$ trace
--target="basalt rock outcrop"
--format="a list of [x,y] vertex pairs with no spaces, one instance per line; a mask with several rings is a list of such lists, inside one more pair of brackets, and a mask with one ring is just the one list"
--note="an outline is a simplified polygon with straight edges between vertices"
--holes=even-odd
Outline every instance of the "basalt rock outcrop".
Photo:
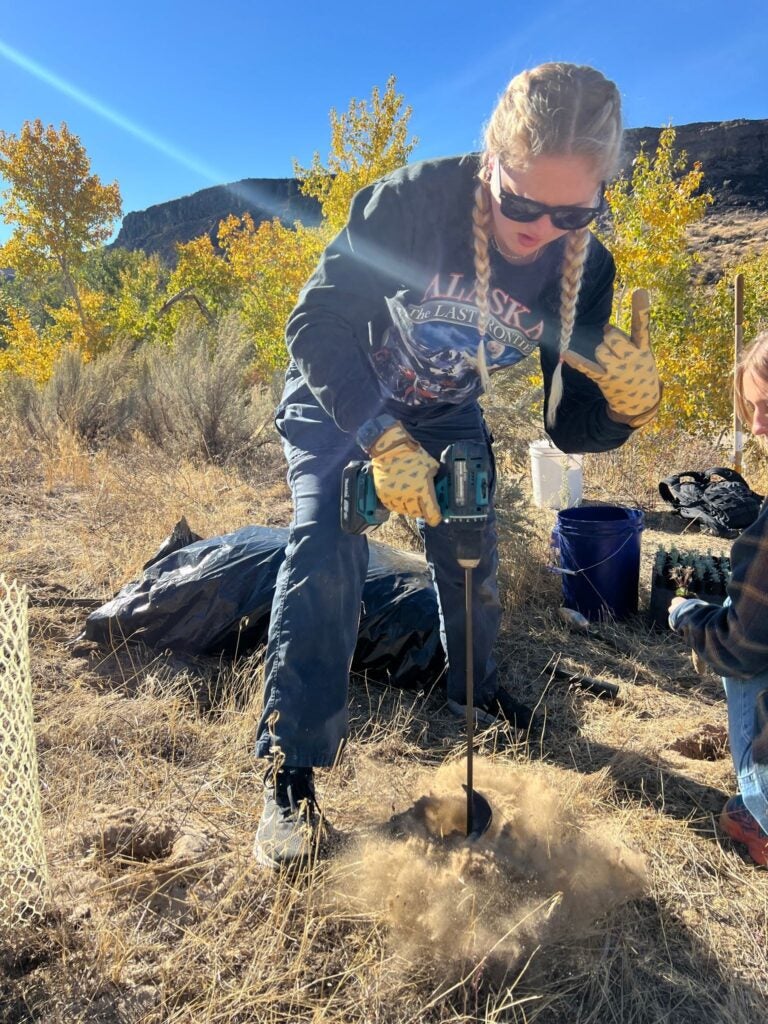
[[[320,210],[316,201],[301,194],[295,179],[253,179],[216,186],[136,212],[126,214],[114,245],[158,253],[170,263],[174,260],[176,242],[186,242],[207,232],[215,242],[218,223],[230,214],[241,216],[248,211],[256,223],[278,216],[285,225],[298,221],[308,226],[320,223]],[[700,162],[705,173],[704,186],[716,197],[706,219],[723,215],[726,211],[741,212],[749,219],[768,212],[768,123],[768,119],[694,123],[676,126],[676,149],[686,151],[689,164]],[[629,174],[632,161],[642,145],[651,153],[655,150],[662,128],[645,127],[626,130],[623,169]]]
[[[768,120],[742,120],[721,122],[702,122],[676,126],[675,149],[686,151],[689,164],[700,162],[704,173],[703,187],[713,194],[717,206],[748,207],[768,211]],[[642,144],[649,153],[655,151],[662,128],[647,128],[628,129],[625,133],[625,152],[624,171],[628,172],[633,158]]]
[[300,194],[297,181],[290,178],[266,179],[254,178],[204,189],[189,195],[152,206],[144,210],[126,214],[113,245],[130,250],[142,249],[147,253],[157,253],[170,264],[175,261],[175,245],[208,234],[215,244],[219,222],[230,215],[241,217],[248,212],[256,224],[278,217],[287,226],[299,221],[306,226],[319,225],[321,214],[318,201]]

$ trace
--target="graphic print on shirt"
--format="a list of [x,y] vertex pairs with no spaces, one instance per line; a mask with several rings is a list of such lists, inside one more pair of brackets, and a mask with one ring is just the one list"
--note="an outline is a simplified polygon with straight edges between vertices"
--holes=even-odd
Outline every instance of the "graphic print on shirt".
[[[462,274],[435,275],[428,287],[421,302],[407,305],[402,300],[404,292],[386,300],[392,322],[371,355],[377,374],[396,400],[411,406],[422,406],[436,401],[459,403],[482,391],[477,365],[478,334],[474,279],[467,285]],[[485,354],[488,372],[512,366],[535,350],[544,328],[543,320],[500,288],[491,288],[489,294],[490,318],[485,337]]]

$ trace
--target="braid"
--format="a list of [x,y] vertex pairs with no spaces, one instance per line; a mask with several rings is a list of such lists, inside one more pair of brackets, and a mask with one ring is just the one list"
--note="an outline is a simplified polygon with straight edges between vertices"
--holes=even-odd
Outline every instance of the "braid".
[[[482,181],[475,189],[475,200],[472,213],[473,227],[473,242],[476,300],[478,315],[477,327],[479,336],[477,355],[477,368],[483,388],[487,390],[489,381],[485,353],[484,337],[488,327],[490,316],[489,300],[490,278],[490,265],[489,242],[491,219],[491,210],[486,188]],[[481,171],[481,179],[484,173],[484,167]]]
[[591,235],[587,229],[571,232],[567,235],[565,255],[561,278],[559,359],[551,381],[546,420],[546,425],[550,428],[554,426],[557,411],[563,394],[562,367],[562,357],[568,349],[572,335],[578,298]]

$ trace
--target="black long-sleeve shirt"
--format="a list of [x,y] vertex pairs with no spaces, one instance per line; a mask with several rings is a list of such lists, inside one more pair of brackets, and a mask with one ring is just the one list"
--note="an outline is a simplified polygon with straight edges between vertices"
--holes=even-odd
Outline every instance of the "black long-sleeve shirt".
[[[478,331],[473,252],[472,213],[479,164],[477,154],[411,164],[362,189],[353,199],[348,224],[328,246],[289,319],[286,334],[292,360],[287,375],[288,391],[305,383],[340,428],[351,433],[380,412],[408,418],[439,415],[447,405],[475,400],[482,390],[477,364]],[[489,373],[511,366],[538,348],[543,373],[546,409],[552,376],[558,361],[560,279],[565,239],[548,244],[532,264],[511,264],[491,247],[490,321],[484,343]],[[555,426],[549,432],[556,446],[566,452],[602,451],[620,446],[632,430],[609,419],[606,402],[595,382],[564,365],[564,391]],[[591,358],[610,316],[615,268],[611,255],[591,236],[570,347]]]
[[688,644],[702,656],[713,669],[726,677],[749,678],[768,671],[768,499],[765,500],[756,521],[737,538],[731,549],[731,579],[726,590],[731,603],[723,608],[698,599],[689,599],[677,606],[669,615],[670,626],[682,635]]

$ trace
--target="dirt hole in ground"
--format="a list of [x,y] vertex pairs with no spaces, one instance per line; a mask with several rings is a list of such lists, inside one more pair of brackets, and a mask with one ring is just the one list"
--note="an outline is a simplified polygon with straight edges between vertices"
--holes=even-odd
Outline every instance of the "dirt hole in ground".
[[711,725],[705,725],[690,734],[676,741],[667,748],[688,758],[696,760],[716,761],[728,756],[728,737],[727,730],[723,727]]
[[84,852],[105,860],[118,860],[145,863],[164,859],[170,855],[178,832],[174,825],[157,818],[150,818],[135,808],[124,808],[109,813],[97,820],[87,829],[82,838]]
[[39,968],[46,966],[56,957],[54,947],[42,945],[42,940],[38,939],[32,944],[9,943],[0,952],[0,966],[5,974],[10,978],[15,979],[22,978],[31,974]]

